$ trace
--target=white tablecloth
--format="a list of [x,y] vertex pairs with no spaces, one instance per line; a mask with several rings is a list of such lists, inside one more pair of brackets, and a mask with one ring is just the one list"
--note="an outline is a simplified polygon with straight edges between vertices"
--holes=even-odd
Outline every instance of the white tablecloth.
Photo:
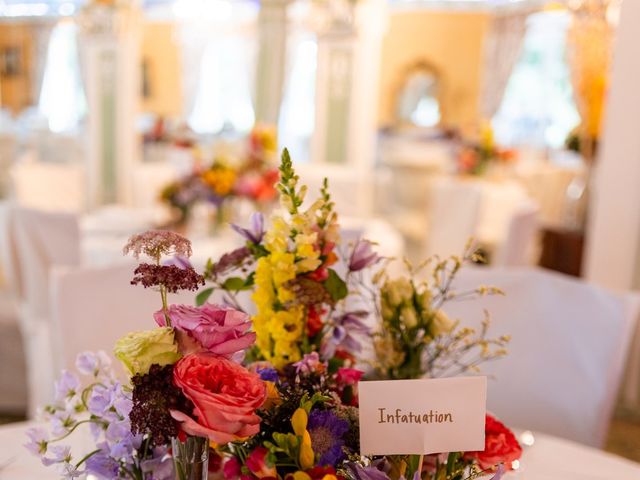
[[[617,456],[564,440],[541,434],[534,434],[535,444],[525,448],[521,463],[521,469],[504,477],[515,480],[640,480],[640,465]],[[22,480],[29,479],[47,480],[59,479],[52,467],[48,469],[41,465],[40,461],[23,447],[27,440],[25,432],[34,423],[18,423],[0,427],[0,467],[0,479],[5,480]],[[78,432],[70,437],[74,452],[92,447],[86,441],[88,436]]]

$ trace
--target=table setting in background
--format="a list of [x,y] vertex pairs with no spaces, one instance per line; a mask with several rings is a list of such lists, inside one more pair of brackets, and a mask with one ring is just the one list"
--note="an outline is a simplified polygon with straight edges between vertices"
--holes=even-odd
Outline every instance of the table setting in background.
[[[61,343],[65,358],[73,358],[56,382],[53,400],[41,409],[39,420],[0,427],[0,478],[66,478],[158,480],[256,479],[315,480],[467,480],[476,478],[537,480],[558,479],[637,479],[640,465],[577,443],[527,429],[527,425],[507,425],[487,408],[487,393],[493,381],[479,374],[487,361],[501,362],[508,354],[510,335],[493,333],[488,315],[477,328],[446,313],[447,304],[502,295],[500,287],[471,283],[470,289],[456,290],[456,277],[478,258],[473,243],[468,243],[458,256],[436,258],[416,266],[391,259],[403,243],[384,222],[340,218],[334,208],[330,187],[325,184],[319,192],[306,192],[284,150],[277,187],[281,207],[268,218],[257,211],[214,236],[190,239],[169,230],[140,232],[152,216],[110,208],[82,220],[83,252],[103,261],[114,261],[124,253],[135,258],[128,281],[149,308],[145,330],[112,332],[120,338],[100,352],[88,352],[82,341]],[[74,328],[92,329],[89,323]]]

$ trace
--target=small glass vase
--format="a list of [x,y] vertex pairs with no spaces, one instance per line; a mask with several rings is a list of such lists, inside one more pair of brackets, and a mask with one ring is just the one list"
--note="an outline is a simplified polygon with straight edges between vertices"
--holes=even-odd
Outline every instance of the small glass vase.
[[207,438],[199,437],[189,436],[183,441],[177,438],[172,438],[172,449],[176,480],[207,480],[208,474],[209,442]]

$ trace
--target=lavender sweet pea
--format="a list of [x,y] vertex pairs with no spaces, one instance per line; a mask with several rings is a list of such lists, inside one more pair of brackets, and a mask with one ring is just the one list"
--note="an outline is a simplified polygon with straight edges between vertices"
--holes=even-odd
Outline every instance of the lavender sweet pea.
[[249,229],[233,224],[230,225],[235,231],[241,235],[247,240],[252,243],[257,245],[261,242],[263,238],[265,233],[264,228],[264,218],[262,214],[258,212],[253,212],[250,218],[251,226]]
[[172,325],[179,331],[185,332],[188,336],[181,335],[177,337],[180,349],[183,354],[203,349],[212,353],[230,358],[237,352],[245,350],[255,342],[256,334],[250,331],[251,323],[247,314],[226,306],[207,303],[199,308],[186,305],[171,305],[166,312],[161,310],[155,313],[154,317],[159,326],[164,326],[166,320],[165,313],[169,316]]

